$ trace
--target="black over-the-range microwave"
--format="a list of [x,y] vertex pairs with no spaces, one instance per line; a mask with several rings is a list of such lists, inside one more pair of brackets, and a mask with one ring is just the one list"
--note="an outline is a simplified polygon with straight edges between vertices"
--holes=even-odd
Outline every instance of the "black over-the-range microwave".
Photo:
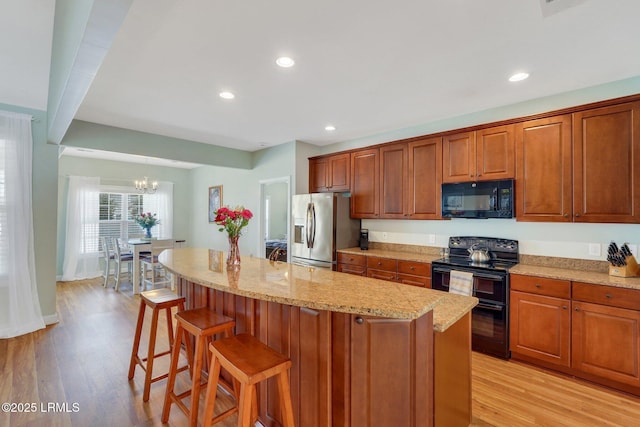
[[449,184],[442,184],[442,217],[453,218],[513,218],[514,214],[513,210],[514,204],[514,191],[513,189],[514,179],[506,180],[484,181]]

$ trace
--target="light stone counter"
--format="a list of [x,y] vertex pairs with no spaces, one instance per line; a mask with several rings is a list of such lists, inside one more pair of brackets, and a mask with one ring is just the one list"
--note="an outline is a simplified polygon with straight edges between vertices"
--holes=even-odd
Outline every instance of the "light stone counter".
[[[434,308],[434,330],[438,332],[443,332],[453,325],[474,307],[479,303],[477,298],[453,294],[443,293],[445,300]],[[433,261],[441,257],[432,253],[424,253],[375,248],[367,250],[362,250],[358,247],[338,250],[343,253],[379,257],[409,261],[430,263]],[[411,288],[413,286],[403,285],[407,288]]]
[[441,256],[437,254],[393,250],[372,248],[368,250],[362,250],[358,247],[350,248],[338,250],[338,252],[350,254],[370,256],[385,258],[397,259],[407,261],[430,263],[434,260],[441,258]]
[[541,277],[564,280],[577,281],[586,283],[610,286],[640,290],[640,277],[631,277],[625,278],[621,277],[611,276],[606,273],[563,268],[540,266],[520,263],[509,270],[510,274],[516,274]]
[[[246,256],[242,258],[242,264],[240,270],[236,272],[226,271],[225,253],[199,248],[181,248],[164,251],[158,259],[167,269],[191,282],[233,294],[256,299],[320,310],[403,319],[417,319],[440,304],[449,301],[447,305],[455,313],[440,322],[441,328],[457,315],[461,318],[460,307],[466,306],[456,299],[455,304],[442,292],[385,281],[319,269],[315,269]],[[467,313],[477,302],[476,298],[464,297],[469,299]]]

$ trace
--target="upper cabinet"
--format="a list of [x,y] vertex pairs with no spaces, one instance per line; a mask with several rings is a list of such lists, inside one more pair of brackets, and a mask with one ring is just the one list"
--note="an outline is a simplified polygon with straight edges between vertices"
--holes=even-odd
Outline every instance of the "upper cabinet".
[[640,102],[628,103],[578,112],[573,114],[573,178],[574,182],[573,201],[574,221],[585,222],[602,222],[635,223],[640,221]]
[[490,180],[515,179],[515,196],[516,220],[523,221],[617,223],[640,223],[640,95],[567,109],[551,114],[542,114],[528,120],[514,119],[507,124],[438,136],[427,136],[392,142],[345,153],[314,158],[309,161],[310,192],[335,191],[351,191],[351,214],[352,218],[441,219],[441,184]]
[[408,215],[410,219],[441,219],[441,194],[442,172],[442,137],[433,137],[413,141],[408,144],[408,190],[406,198]]
[[523,122],[516,125],[517,178],[516,183],[516,218],[522,221],[587,222],[608,223],[635,223],[640,221],[640,136],[640,101],[582,111],[566,115]]
[[334,155],[309,160],[309,192],[345,192],[350,190],[350,153]]
[[[385,145],[378,149],[359,151],[352,154],[351,216],[355,218],[440,219],[440,211],[442,142],[440,137],[413,140],[408,142]],[[379,165],[373,165],[377,161]]]
[[515,151],[514,128],[513,124],[482,129],[477,131],[448,135],[443,138],[443,157],[442,163],[443,173],[442,182],[449,183],[488,180],[507,179],[515,177]]
[[573,220],[572,207],[572,153],[571,114],[554,117],[527,121],[516,125],[516,163],[517,175],[515,183],[516,199],[515,197],[516,215],[517,220],[569,222]]
[[381,147],[380,150],[380,218],[404,218],[408,216],[407,208],[408,184],[409,173],[408,162],[408,148],[406,143],[400,143]]
[[358,151],[351,153],[351,198],[350,209],[352,218],[379,218],[379,197],[380,193],[379,188],[380,171],[379,148]]

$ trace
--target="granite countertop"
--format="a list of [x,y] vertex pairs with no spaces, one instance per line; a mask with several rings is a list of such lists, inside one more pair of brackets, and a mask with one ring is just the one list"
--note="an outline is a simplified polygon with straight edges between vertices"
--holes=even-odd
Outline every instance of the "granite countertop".
[[640,277],[621,277],[611,276],[607,273],[603,272],[588,271],[566,268],[542,266],[526,264],[520,263],[509,270],[510,274],[516,274],[549,278],[563,280],[568,280],[600,285],[610,286],[640,290]]
[[440,305],[446,304],[433,315],[441,319],[437,329],[443,330],[477,305],[477,298],[465,297],[453,299],[443,292],[391,282],[320,269],[315,269],[253,257],[243,257],[240,271],[227,271],[225,253],[218,251],[199,248],[181,248],[164,251],[158,259],[168,270],[194,283],[242,296],[296,306],[347,313],[403,319],[416,319]]
[[437,254],[427,253],[422,253],[414,252],[372,248],[368,250],[362,250],[358,247],[341,249],[338,252],[350,254],[370,256],[385,258],[390,258],[408,261],[431,263],[434,260],[441,258],[441,256]]

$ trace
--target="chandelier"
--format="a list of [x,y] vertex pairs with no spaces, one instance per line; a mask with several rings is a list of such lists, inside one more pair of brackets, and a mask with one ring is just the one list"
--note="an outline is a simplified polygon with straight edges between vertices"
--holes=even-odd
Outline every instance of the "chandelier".
[[152,194],[156,192],[158,187],[158,183],[159,182],[155,181],[150,182],[146,176],[141,180],[135,180],[135,188],[140,192]]

